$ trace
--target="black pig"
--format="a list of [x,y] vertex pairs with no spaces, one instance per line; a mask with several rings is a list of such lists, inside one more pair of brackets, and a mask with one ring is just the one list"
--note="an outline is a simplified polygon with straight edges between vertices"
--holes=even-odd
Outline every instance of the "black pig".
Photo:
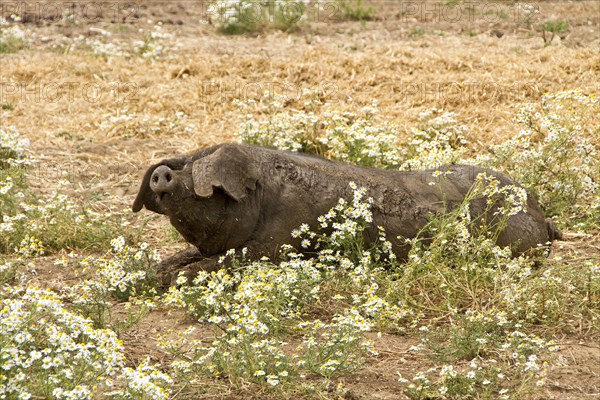
[[[329,160],[310,155],[236,144],[222,144],[207,148],[191,155],[165,160],[151,166],[146,173],[133,206],[134,213],[143,208],[169,216],[172,224],[193,247],[161,262],[158,272],[166,275],[169,282],[181,269],[193,273],[201,269],[215,270],[218,258],[229,249],[247,249],[247,258],[256,259],[266,256],[272,259],[277,257],[281,244],[290,244],[300,250],[299,239],[291,237],[290,232],[305,222],[314,226],[319,216],[328,212],[337,202],[340,197],[347,197],[350,181],[368,189],[368,195],[372,197],[373,227],[365,232],[366,244],[377,238],[377,226],[383,226],[398,259],[406,259],[409,249],[403,238],[414,238],[427,222],[429,212],[440,213],[461,203],[479,173],[484,172],[497,178],[501,186],[516,184],[500,173],[478,167],[451,165],[441,169],[451,172],[433,186],[428,183],[434,181],[433,170],[411,171],[397,171],[367,168]],[[528,196],[526,212],[520,212],[508,219],[508,225],[498,236],[497,243],[502,246],[511,245],[516,256],[560,237],[560,233],[550,219],[546,219],[536,200]],[[483,214],[485,207],[485,199],[478,199],[471,204],[472,216]]]

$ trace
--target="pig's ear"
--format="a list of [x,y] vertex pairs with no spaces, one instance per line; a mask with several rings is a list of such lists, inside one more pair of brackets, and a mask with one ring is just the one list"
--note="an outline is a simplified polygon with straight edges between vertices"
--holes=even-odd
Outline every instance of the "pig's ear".
[[194,187],[194,192],[201,197],[210,197],[213,193],[213,188],[221,188],[231,197],[238,202],[243,200],[249,192],[255,190],[259,175],[257,166],[257,162],[247,147],[231,144],[227,144],[222,146],[211,154],[207,156],[194,161],[192,172]]

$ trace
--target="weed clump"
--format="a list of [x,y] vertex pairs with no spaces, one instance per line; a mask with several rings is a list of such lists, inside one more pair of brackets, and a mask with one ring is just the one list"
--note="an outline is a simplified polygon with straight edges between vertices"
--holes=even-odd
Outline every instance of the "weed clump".
[[29,142],[21,137],[14,128],[1,128],[0,133],[0,153],[3,157],[0,163],[0,214],[2,218],[0,225],[0,253],[15,253],[25,258],[46,254],[46,250],[82,248],[108,248],[111,239],[121,232],[126,224],[123,213],[115,212],[100,213],[82,205],[62,192],[67,189],[73,189],[73,185],[65,180],[60,180],[56,188],[46,197],[37,196],[27,188],[27,172],[33,161],[25,154]]
[[0,18],[0,54],[4,54],[15,53],[24,48],[27,47],[30,42],[30,38],[31,32],[22,29],[17,25],[11,25],[8,23],[4,23],[4,19]]
[[582,230],[594,230],[600,228],[600,156],[597,139],[600,134],[600,104],[597,98],[574,90],[543,96],[540,103],[524,105],[515,118],[515,122],[522,128],[514,138],[491,148],[491,154],[478,160],[482,163],[502,170],[529,190],[541,203],[544,209],[561,225]]
[[172,384],[171,378],[145,361],[135,369],[126,367],[123,345],[112,330],[94,329],[90,321],[79,315],[68,310],[55,293],[33,287],[11,289],[3,288],[0,304],[0,328],[3,334],[0,338],[0,367],[3,371],[0,377],[0,396],[8,398],[24,398],[89,399],[101,394],[109,398],[139,398],[168,399],[170,394],[168,385]]
[[[59,260],[54,264],[72,268],[81,276],[91,275],[91,277],[73,286],[66,288],[65,296],[79,313],[92,321],[96,327],[101,328],[109,327],[118,332],[132,326],[147,314],[148,310],[155,306],[153,300],[159,293],[158,289],[159,285],[155,268],[160,259],[157,253],[149,250],[147,244],[143,243],[138,247],[126,246],[124,236],[111,240],[111,248],[104,257],[86,257],[78,261],[74,255]],[[125,322],[113,316],[112,307],[114,300],[127,303],[127,317]]]
[[[399,144],[399,128],[392,124],[379,121],[376,105],[365,107],[358,112],[332,111],[318,115],[313,112],[290,112],[285,109],[283,99],[271,98],[267,94],[258,102],[252,101],[238,102],[245,118],[237,135],[240,142],[285,150],[308,152],[355,164],[383,168],[394,168],[399,166],[402,158],[402,150]],[[263,118],[257,120],[256,113],[262,114]]]

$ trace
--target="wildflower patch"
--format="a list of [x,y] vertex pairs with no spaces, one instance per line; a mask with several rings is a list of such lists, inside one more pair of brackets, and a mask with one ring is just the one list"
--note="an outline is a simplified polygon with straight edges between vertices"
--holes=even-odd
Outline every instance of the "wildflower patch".
[[0,329],[3,333],[0,339],[0,396],[8,398],[23,398],[88,399],[100,394],[110,397],[168,399],[170,392],[167,385],[172,383],[172,379],[145,362],[135,370],[125,366],[125,359],[123,345],[114,332],[104,329],[94,329],[90,321],[67,310],[56,294],[50,291],[30,287],[26,289],[3,289],[0,301]]

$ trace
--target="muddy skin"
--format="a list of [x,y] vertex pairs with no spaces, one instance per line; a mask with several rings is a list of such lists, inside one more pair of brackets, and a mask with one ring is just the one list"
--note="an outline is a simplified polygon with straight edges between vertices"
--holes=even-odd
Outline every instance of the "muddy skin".
[[[372,199],[373,225],[364,233],[367,246],[378,237],[377,226],[383,226],[394,252],[401,261],[407,258],[409,248],[403,238],[414,238],[427,222],[429,212],[441,213],[461,203],[479,173],[484,172],[497,178],[501,186],[517,184],[505,176],[488,169],[470,166],[450,165],[439,169],[452,172],[435,181],[433,170],[397,171],[368,168],[333,161],[311,155],[237,144],[223,144],[207,148],[191,155],[161,161],[147,170],[132,208],[135,213],[144,208],[168,216],[171,223],[193,247],[174,255],[158,265],[158,271],[166,285],[171,284],[181,270],[191,277],[200,270],[212,271],[222,267],[217,261],[229,249],[247,249],[247,258],[257,260],[264,256],[277,260],[281,244],[290,244],[300,251],[300,239],[291,237],[291,231],[306,222],[315,230],[318,217],[328,212],[337,202],[340,197],[351,198],[350,181],[366,189]],[[514,255],[523,254],[562,236],[551,220],[547,219],[536,200],[528,196],[527,211],[512,216],[496,241],[500,246],[512,246]],[[471,212],[474,217],[491,218],[485,214],[485,198],[471,202]]]

